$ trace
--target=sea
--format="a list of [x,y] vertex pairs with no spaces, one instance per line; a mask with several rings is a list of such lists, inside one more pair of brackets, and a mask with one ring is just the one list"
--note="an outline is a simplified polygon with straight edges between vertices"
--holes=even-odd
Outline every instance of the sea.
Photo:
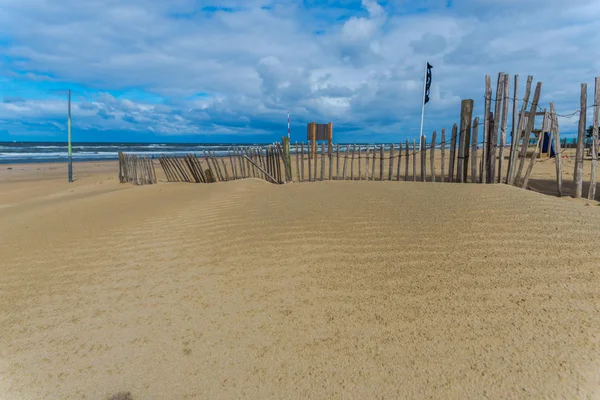
[[[226,143],[214,143],[210,144],[204,143],[72,143],[72,161],[92,161],[117,160],[119,151],[152,157],[158,157],[163,154],[173,155],[194,153],[200,155],[207,151],[215,152],[218,156],[226,155],[229,149],[249,146],[258,147],[266,145],[259,143]],[[36,163],[59,162],[64,162],[68,160],[67,144],[54,142],[0,142],[0,164]]]
[[[127,143],[72,143],[72,158],[74,162],[85,161],[118,160],[118,152],[123,152],[156,158],[163,154],[172,155],[192,154],[203,155],[205,151],[213,152],[217,156],[227,155],[229,150],[244,147],[261,147],[269,145],[264,143]],[[68,160],[67,144],[55,142],[0,142],[0,164],[39,163],[64,162]],[[347,150],[348,144],[340,144],[340,151],[343,152]],[[358,145],[362,150],[366,151],[366,145]],[[293,144],[290,149],[292,154],[296,152]],[[384,144],[385,150],[390,149],[390,144]]]

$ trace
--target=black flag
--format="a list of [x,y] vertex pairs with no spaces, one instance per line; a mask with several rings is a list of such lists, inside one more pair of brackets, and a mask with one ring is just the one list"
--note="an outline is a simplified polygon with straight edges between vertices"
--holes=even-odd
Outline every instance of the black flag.
[[425,95],[424,104],[426,104],[429,102],[430,98],[429,99],[431,81],[432,79],[431,69],[434,68],[428,62],[427,64],[426,82],[425,87]]

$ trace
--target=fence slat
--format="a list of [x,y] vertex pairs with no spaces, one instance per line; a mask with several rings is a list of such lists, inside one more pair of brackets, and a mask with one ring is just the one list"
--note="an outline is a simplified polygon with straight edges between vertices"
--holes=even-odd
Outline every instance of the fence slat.
[[471,147],[471,183],[477,183],[478,159],[478,133],[479,117],[475,117],[472,124]]
[[314,169],[314,181],[317,181],[318,171],[317,166],[318,168],[318,147],[315,139],[315,142],[312,147],[313,147],[314,155],[313,153]]
[[329,170],[329,174],[328,179],[331,181],[333,177],[333,144],[330,139],[328,142],[328,156]]
[[426,163],[427,147],[426,136],[422,134],[421,141],[421,145],[420,149],[421,155],[421,174],[420,172],[422,182],[426,182]]
[[408,181],[409,173],[409,142],[408,138],[405,142],[405,181]]
[[575,198],[582,198],[583,170],[584,145],[586,130],[587,102],[587,83],[581,83],[580,108],[578,132],[576,154],[574,174],[575,188]]
[[340,174],[340,146],[338,143],[336,146],[336,180],[339,180]]
[[312,146],[310,140],[307,144],[308,162],[308,180],[310,183],[313,179],[312,172],[312,158],[310,157],[314,157],[314,154],[312,154]]
[[430,148],[430,162],[431,180],[432,182],[436,182],[435,166],[435,146],[437,134],[438,133],[434,130],[432,134],[432,138]]
[[592,154],[592,167],[590,181],[590,185],[588,195],[588,199],[593,200],[595,199],[597,186],[598,162],[598,134],[600,119],[600,77],[596,77],[595,80],[594,101],[594,105],[592,139],[592,144],[591,148]]
[[457,124],[455,123],[452,128],[451,135],[450,151],[449,158],[449,165],[448,178],[449,182],[454,182],[455,174],[454,175],[455,167],[456,148],[457,144]]
[[557,179],[557,191],[559,197],[563,195],[562,180],[562,155],[558,122],[555,107],[553,101],[550,104],[550,109],[552,120],[552,129],[554,130],[555,152],[555,160]]
[[301,142],[301,176],[300,181],[303,182],[304,182],[304,175],[305,177],[304,169],[305,159],[304,146],[304,142]]
[[528,117],[523,115],[524,120],[522,124],[524,128],[523,136],[523,140],[519,156],[519,167],[516,173],[515,178],[515,183],[520,181],[522,173],[526,159],[528,146],[530,137],[535,125],[535,117],[540,97],[542,82],[538,82],[536,86]]
[[529,178],[539,154],[542,150],[542,144],[544,136],[543,132],[544,133],[547,129],[548,119],[548,115],[545,108],[544,113],[542,127],[540,134],[537,141],[536,146],[530,160],[530,162],[523,180],[522,184],[522,188],[526,189],[528,184]]
[[322,181],[324,180],[325,170],[325,143],[323,142],[321,142],[321,173],[320,180]]
[[361,165],[361,147],[359,144],[358,151],[358,180],[362,180]]
[[377,146],[373,145],[372,158],[372,165],[371,176],[371,180],[373,181],[375,180],[375,176],[376,158],[376,147]]
[[393,142],[390,146],[390,159],[389,163],[388,180],[391,181],[393,177],[393,173],[394,157],[394,147]]
[[413,168],[413,172],[412,170],[413,176],[413,182],[416,182],[416,168],[417,164],[416,159],[416,140],[413,140],[412,148],[413,152],[412,151]]
[[441,147],[440,151],[441,155],[441,182],[445,182],[445,154],[446,140],[445,129],[446,128],[442,127],[441,134]]
[[353,180],[354,178],[354,165],[356,149],[356,144],[354,144],[352,148],[351,160],[350,173],[350,180]]
[[347,180],[346,179],[347,163],[349,150],[350,150],[350,145],[347,145],[346,148],[345,155],[344,153],[343,168],[343,180]]
[[369,169],[370,153],[370,149],[368,145],[366,147],[366,155],[365,159],[366,159],[365,167],[366,175],[365,177],[367,181],[370,180]]
[[397,169],[397,173],[396,180],[399,181],[400,181],[401,171],[402,151],[402,144],[403,143],[399,142],[398,155]]

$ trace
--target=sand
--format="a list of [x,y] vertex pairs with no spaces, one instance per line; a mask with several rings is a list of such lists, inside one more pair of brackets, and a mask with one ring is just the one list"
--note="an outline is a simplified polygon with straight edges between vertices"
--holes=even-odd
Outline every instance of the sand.
[[254,179],[210,185],[165,184],[137,187],[117,184],[115,172],[91,167],[90,173],[69,186],[62,178],[33,179],[26,173],[0,182],[0,399],[104,399],[119,392],[130,392],[133,399],[262,398],[598,398],[600,391],[600,245],[600,208],[595,203],[577,202],[501,185],[431,184],[404,182],[322,182],[278,186]]

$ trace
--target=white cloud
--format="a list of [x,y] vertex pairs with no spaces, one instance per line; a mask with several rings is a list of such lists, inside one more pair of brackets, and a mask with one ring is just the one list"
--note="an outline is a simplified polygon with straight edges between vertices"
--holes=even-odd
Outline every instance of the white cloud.
[[[77,99],[74,115],[82,125],[104,129],[147,130],[168,134],[191,133],[252,133],[283,132],[286,128],[285,112],[291,110],[294,122],[333,121],[336,127],[371,135],[378,140],[399,140],[418,131],[424,60],[434,64],[431,103],[427,105],[426,130],[434,130],[457,122],[460,98],[475,98],[477,113],[482,114],[484,76],[502,71],[521,74],[521,96],[527,73],[544,82],[542,101],[545,108],[553,100],[561,114],[578,108],[579,84],[587,80],[591,88],[600,68],[599,32],[596,23],[600,15],[600,3],[594,0],[572,0],[566,8],[563,1],[493,0],[454,1],[451,9],[446,8],[447,0],[411,1],[404,0],[352,2],[353,7],[305,8],[300,1],[203,1],[204,6],[218,8],[213,12],[199,12],[197,1],[88,0],[63,7],[57,2],[38,0],[0,0],[0,46],[8,57],[0,61],[0,76],[26,86],[62,82],[108,93],[135,88],[166,98],[163,105],[105,95]],[[61,118],[65,101],[37,100],[5,89],[5,96],[24,97],[22,102],[0,103],[0,131],[14,119],[29,117],[48,122]],[[563,131],[575,128],[576,118],[561,120]],[[202,98],[188,98],[202,92]]]

